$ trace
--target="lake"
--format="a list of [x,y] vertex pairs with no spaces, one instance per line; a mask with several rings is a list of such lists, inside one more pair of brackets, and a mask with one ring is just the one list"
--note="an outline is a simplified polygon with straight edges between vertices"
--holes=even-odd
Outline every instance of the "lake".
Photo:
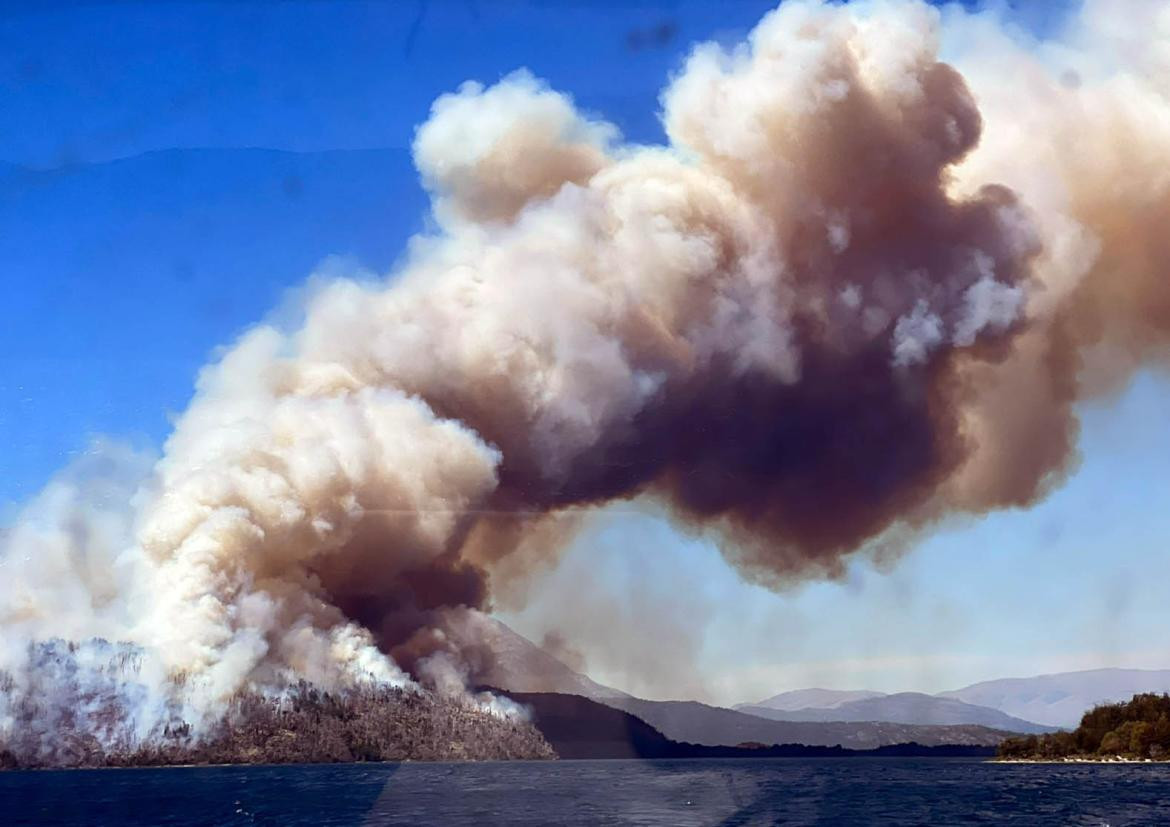
[[0,773],[0,824],[154,825],[480,825],[607,824],[654,825],[928,825],[987,824],[1120,826],[1170,824],[1170,765],[1085,765],[995,764],[969,759],[733,759],[657,761],[570,761],[527,763],[330,765],[17,772]]

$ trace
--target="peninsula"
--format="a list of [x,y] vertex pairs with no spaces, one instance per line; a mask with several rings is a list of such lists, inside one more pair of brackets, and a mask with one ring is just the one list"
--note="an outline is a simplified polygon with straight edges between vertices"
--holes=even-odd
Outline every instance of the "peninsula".
[[1006,739],[1000,746],[996,758],[1007,761],[1133,761],[1170,760],[1170,694],[1143,693],[1135,695],[1130,701],[1098,705],[1086,712],[1075,730]]

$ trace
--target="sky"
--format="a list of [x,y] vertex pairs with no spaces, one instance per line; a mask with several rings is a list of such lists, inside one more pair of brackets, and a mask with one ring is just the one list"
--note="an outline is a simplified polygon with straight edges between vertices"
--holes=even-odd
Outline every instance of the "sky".
[[[391,271],[409,237],[427,225],[426,202],[410,162],[409,143],[434,98],[471,78],[489,83],[522,66],[619,127],[630,142],[661,142],[657,94],[696,40],[736,41],[772,6],[767,2],[454,2],[6,3],[0,19],[0,523],[100,434],[156,449],[190,397],[197,368],[253,323],[286,311],[314,272]],[[1170,385],[1162,376],[1143,374],[1119,396],[1083,408],[1080,465],[1041,506],[942,526],[891,567],[856,559],[840,582],[808,583],[779,594],[743,583],[706,539],[682,535],[651,509],[612,508],[595,517],[550,578],[585,578],[578,615],[606,635],[636,636],[642,645],[586,648],[578,653],[595,679],[652,697],[695,696],[730,704],[804,686],[937,691],[988,678],[1109,665],[1169,667],[1170,649],[1155,630],[1166,629],[1170,483],[1160,471],[1170,443],[1164,420]],[[501,616],[530,635],[563,607],[542,604],[537,581],[526,604],[501,605]],[[1032,2],[1010,9],[1021,28],[1040,35],[1059,22],[1060,4]],[[635,601],[629,589],[648,581],[661,585]]]

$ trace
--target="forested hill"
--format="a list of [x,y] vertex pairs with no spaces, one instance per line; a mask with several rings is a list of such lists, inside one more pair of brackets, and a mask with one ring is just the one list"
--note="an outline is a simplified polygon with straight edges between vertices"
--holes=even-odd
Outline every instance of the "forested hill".
[[49,736],[29,726],[16,726],[12,740],[0,743],[0,769],[68,767],[152,766],[187,764],[255,764],[422,760],[431,761],[551,759],[557,756],[538,730],[525,720],[501,717],[463,700],[420,691],[373,687],[330,693],[302,683],[277,698],[242,691],[232,701],[225,717],[203,737],[196,740],[182,724],[147,743],[101,744],[92,732],[70,728],[63,721]]
[[1170,760],[1170,694],[1136,694],[1130,701],[1099,705],[1085,713],[1076,730],[1006,739],[1001,745],[998,754],[1003,759],[1051,759],[1105,757],[1136,759]]

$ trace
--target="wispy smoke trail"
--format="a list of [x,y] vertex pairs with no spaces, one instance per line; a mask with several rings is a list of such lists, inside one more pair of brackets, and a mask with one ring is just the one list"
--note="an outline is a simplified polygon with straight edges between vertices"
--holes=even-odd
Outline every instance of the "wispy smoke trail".
[[[894,0],[838,6],[806,0],[782,4],[734,51],[701,44],[661,96],[668,147],[634,147],[524,71],[439,98],[417,135],[413,155],[440,229],[413,242],[407,266],[383,283],[332,282],[308,299],[300,329],[254,328],[200,375],[195,396],[146,480],[132,496],[105,470],[53,483],[7,536],[0,607],[9,672],[28,673],[29,641],[97,635],[136,643],[165,674],[186,674],[183,715],[211,714],[241,685],[277,686],[294,676],[331,686],[362,678],[445,682],[465,669],[439,626],[445,608],[490,606],[490,586],[555,558],[576,510],[640,496],[664,501],[677,519],[711,533],[743,575],[769,584],[841,571],[844,556],[861,548],[891,549],[944,514],[1030,503],[1059,479],[1076,442],[1072,404],[1084,394],[1119,385],[1137,366],[1164,353],[1170,313],[1164,261],[1170,260],[1170,106],[1165,97],[1170,14],[1154,2],[1128,27],[1103,2],[1089,2],[1061,41],[1024,49],[993,20]],[[955,48],[955,66],[939,61],[942,38]]]

